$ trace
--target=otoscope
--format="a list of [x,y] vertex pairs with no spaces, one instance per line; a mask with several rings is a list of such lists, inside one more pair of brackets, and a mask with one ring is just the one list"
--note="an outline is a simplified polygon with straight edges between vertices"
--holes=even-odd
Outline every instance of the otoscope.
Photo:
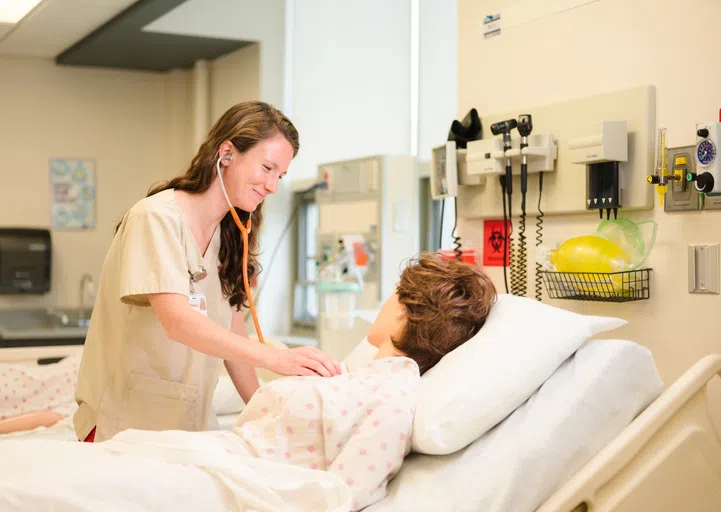
[[528,147],[528,138],[533,128],[531,115],[519,115],[518,124],[518,130],[521,137],[520,147],[521,153],[521,171],[520,175],[521,191],[521,215],[519,223],[518,248],[518,286],[516,290],[520,294],[525,296],[527,291],[526,248],[525,226],[526,224],[526,199],[528,176],[527,154],[523,152],[524,148]]
[[[503,139],[505,158],[505,175],[500,176],[500,183],[503,196],[504,236],[503,258],[504,280],[506,291],[508,293],[507,267],[507,254],[509,245],[508,240],[512,232],[512,214],[511,210],[512,204],[512,170],[511,157],[507,154],[511,147],[511,131],[518,126],[515,118],[491,124],[491,131],[493,135],[503,134]],[[510,262],[508,262],[511,266],[511,282],[514,283],[515,272],[512,263],[512,257]],[[508,215],[506,215],[506,195],[508,199]],[[509,223],[511,225],[509,230]]]

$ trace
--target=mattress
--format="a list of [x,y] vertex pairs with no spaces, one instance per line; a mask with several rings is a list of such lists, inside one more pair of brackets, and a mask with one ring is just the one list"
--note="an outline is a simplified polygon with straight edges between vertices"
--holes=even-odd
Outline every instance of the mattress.
[[439,456],[410,454],[398,475],[389,484],[387,497],[364,510],[367,512],[442,511],[531,512],[588,462],[662,392],[663,385],[650,352],[638,344],[623,340],[597,340],[585,344],[555,372],[526,402],[500,423],[469,446],[451,455]]

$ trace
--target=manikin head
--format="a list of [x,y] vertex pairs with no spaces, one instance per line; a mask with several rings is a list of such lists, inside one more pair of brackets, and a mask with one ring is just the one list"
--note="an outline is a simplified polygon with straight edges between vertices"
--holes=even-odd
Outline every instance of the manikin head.
[[492,282],[478,267],[453,260],[444,260],[436,253],[426,253],[411,262],[403,271],[395,293],[384,303],[378,316],[369,331],[368,342],[380,348],[377,357],[407,356],[417,362],[422,374],[435,365],[442,357],[474,336],[484,324],[496,297],[496,291]]

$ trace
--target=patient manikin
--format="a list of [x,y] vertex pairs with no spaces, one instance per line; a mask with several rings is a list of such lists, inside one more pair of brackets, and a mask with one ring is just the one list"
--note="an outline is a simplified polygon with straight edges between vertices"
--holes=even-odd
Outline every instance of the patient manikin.
[[8,363],[0,363],[0,434],[51,426],[63,418],[72,415],[77,407],[74,398],[74,391],[80,359],[80,352],[67,357],[55,364],[32,366]]
[[[202,466],[238,495],[247,491],[248,475],[242,476],[242,461],[250,459],[320,471],[345,484],[352,510],[359,510],[383,498],[388,481],[400,468],[410,449],[413,418],[420,388],[420,377],[446,354],[475,335],[484,323],[496,296],[492,283],[478,268],[455,261],[444,261],[433,254],[423,255],[404,270],[395,294],[386,301],[368,334],[368,341],[379,349],[374,360],[362,367],[332,378],[314,377],[291,377],[274,380],[260,388],[242,411],[232,432],[200,432],[127,430],[104,442],[93,445],[77,443],[118,456],[156,457],[162,460]],[[92,487],[93,467],[82,474],[84,489]],[[13,490],[12,484],[2,483],[6,477],[0,469],[0,493]],[[105,471],[115,459],[101,462]],[[7,455],[0,443],[0,458]]]

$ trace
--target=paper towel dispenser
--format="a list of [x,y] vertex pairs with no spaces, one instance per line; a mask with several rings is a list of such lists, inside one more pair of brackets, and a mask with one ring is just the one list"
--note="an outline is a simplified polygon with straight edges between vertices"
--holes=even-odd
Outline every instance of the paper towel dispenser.
[[0,228],[0,294],[42,294],[50,291],[51,275],[51,255],[52,251],[50,230],[45,229],[23,228]]

